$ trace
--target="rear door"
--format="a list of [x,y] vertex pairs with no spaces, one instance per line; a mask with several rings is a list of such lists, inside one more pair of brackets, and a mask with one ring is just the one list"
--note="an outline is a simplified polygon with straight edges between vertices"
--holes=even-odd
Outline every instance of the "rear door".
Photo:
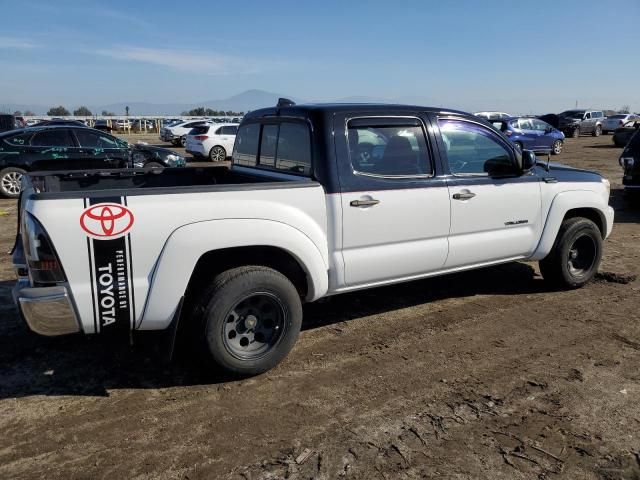
[[554,140],[552,127],[548,124],[538,119],[530,119],[531,122],[537,134],[535,146],[535,150],[542,150],[546,151],[551,150]]
[[445,268],[457,268],[505,260],[524,258],[533,252],[539,239],[542,226],[540,179],[534,174],[504,176],[500,178],[491,177],[486,173],[488,161],[504,163],[508,167],[516,166],[515,153],[511,145],[492,130],[477,122],[465,118],[443,117],[438,120],[441,137],[441,151],[450,174],[447,181],[451,200],[451,226],[449,238],[449,252]]
[[340,185],[339,200],[342,213],[342,254],[344,266],[344,282],[348,287],[383,282],[394,279],[417,277],[442,268],[447,258],[450,204],[445,179],[437,178],[432,145],[424,119],[419,116],[373,116],[347,115],[336,115],[334,126]]
[[529,149],[534,150],[539,140],[539,134],[536,130],[530,118],[520,118],[517,122],[518,127],[522,133],[521,140],[524,149]]
[[46,128],[33,134],[27,153],[32,170],[70,170],[78,168],[77,146],[69,128]]

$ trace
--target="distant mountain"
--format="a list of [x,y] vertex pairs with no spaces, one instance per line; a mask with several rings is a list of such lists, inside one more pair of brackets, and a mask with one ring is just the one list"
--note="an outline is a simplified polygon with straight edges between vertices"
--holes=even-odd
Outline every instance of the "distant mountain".
[[[297,103],[303,103],[307,101],[284,94],[279,94],[256,89],[252,89],[225,99],[219,99],[207,100],[195,103],[164,103],[160,104],[147,102],[122,102],[105,105],[87,105],[94,114],[99,114],[103,111],[113,112],[117,115],[124,115],[126,107],[129,106],[130,115],[178,115],[182,112],[201,107],[209,108],[216,110],[243,112],[276,105],[279,98],[286,97]],[[413,97],[387,98],[368,96],[350,96],[333,100],[336,103],[400,103],[433,106],[437,106],[426,97]],[[9,112],[30,110],[39,115],[45,115],[51,106],[15,104],[6,104],[0,103],[0,112]],[[65,105],[70,112],[79,105]]]

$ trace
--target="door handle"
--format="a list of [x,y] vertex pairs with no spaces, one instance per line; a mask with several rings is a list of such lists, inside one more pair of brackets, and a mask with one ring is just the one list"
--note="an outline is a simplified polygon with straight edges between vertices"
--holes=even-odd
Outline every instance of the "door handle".
[[361,207],[372,206],[376,205],[380,203],[380,201],[375,199],[371,199],[369,200],[354,200],[350,202],[350,206],[355,207]]
[[453,194],[453,199],[460,200],[467,200],[472,198],[476,196],[476,194],[469,192],[465,193],[457,193]]

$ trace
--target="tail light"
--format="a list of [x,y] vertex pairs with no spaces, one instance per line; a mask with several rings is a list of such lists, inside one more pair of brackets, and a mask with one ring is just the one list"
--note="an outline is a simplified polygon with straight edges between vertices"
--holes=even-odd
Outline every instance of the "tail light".
[[193,139],[197,140],[201,140],[199,141],[205,140],[209,138],[207,135],[197,135],[193,137],[195,138]]
[[28,267],[29,273],[34,284],[49,285],[67,281],[57,255],[49,237],[44,228],[36,218],[29,213],[25,211],[22,229],[22,238],[25,257]]

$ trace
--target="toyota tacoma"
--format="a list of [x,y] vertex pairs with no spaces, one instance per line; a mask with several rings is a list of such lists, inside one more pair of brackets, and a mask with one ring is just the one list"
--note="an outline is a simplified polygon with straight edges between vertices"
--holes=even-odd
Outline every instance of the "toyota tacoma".
[[145,170],[30,173],[20,199],[19,230],[12,258],[19,278],[13,297],[31,329],[46,336],[77,332],[120,335],[129,340],[132,331],[166,330],[170,338],[183,325],[214,366],[239,375],[259,374],[277,365],[291,350],[302,326],[302,304],[333,295],[520,260],[539,261],[543,278],[558,288],[578,288],[592,279],[600,264],[603,242],[612,231],[614,212],[608,204],[610,183],[595,172],[538,162],[532,152],[517,150],[502,133],[476,116],[452,110],[398,105],[297,105],[283,99],[275,106],[246,114],[237,132],[231,167]]

